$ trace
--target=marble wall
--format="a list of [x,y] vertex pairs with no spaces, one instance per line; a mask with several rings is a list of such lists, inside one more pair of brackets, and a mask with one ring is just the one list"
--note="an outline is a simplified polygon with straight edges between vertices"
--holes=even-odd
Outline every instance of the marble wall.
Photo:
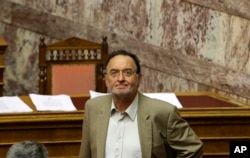
[[143,76],[143,80],[140,89],[143,92],[175,92],[198,91],[211,91],[233,97],[248,104],[250,103],[250,15],[250,4],[249,0],[243,0],[238,4],[231,0],[217,1],[213,4],[208,0],[159,0],[155,1],[149,0],[93,0],[89,1],[75,0],[59,0],[55,1],[45,0],[41,1],[19,0],[6,0],[0,2],[0,35],[9,43],[5,56],[6,69],[4,74],[5,86],[5,95],[22,95],[38,92],[38,49],[39,39],[41,35],[45,36],[47,43],[74,36],[100,42],[103,35],[108,36],[108,40],[110,51],[117,49],[127,49],[137,54],[141,60]]

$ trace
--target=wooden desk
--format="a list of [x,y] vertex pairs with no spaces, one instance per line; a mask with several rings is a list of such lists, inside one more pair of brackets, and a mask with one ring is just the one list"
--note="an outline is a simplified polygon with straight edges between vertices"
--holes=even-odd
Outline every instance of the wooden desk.
[[229,141],[250,141],[250,107],[235,101],[235,100],[210,93],[193,93],[189,94],[185,93],[179,93],[175,95],[177,95],[184,108],[180,110],[181,116],[188,121],[190,125],[204,143],[204,157],[213,158],[229,158]]
[[[72,100],[79,110],[74,112],[37,112],[34,107],[30,99],[26,96],[20,97],[35,111],[31,113],[13,114],[0,114],[0,157],[4,157],[10,145],[16,142],[24,140],[36,140],[45,144],[49,151],[50,158],[68,157],[78,157],[79,148],[81,139],[82,121],[84,118],[84,103],[89,96],[72,97]],[[196,133],[201,138],[205,145],[204,157],[214,157],[212,158],[221,157],[228,157],[229,153],[229,141],[234,140],[246,140],[250,141],[250,108],[240,103],[230,99],[210,93],[177,93],[178,98],[184,107],[180,112],[183,118],[187,120]]]
[[[84,111],[80,110],[73,112],[37,112],[29,97],[27,96],[21,96],[20,98],[28,104],[35,112],[30,113],[14,114],[0,114],[0,157],[5,157],[5,156],[10,145],[16,142],[26,140],[35,140],[44,143],[48,149],[50,158],[55,158],[63,157],[68,158],[72,157],[77,157],[79,151],[81,136],[82,121],[84,117]],[[86,100],[90,96],[85,96],[81,97],[73,97],[72,99],[74,103],[80,106],[84,104]]]

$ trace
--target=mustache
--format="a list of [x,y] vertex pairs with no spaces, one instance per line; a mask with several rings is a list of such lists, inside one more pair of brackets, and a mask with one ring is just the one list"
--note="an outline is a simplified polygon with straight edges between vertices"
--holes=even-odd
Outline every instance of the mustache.
[[119,83],[115,84],[115,86],[127,86],[129,84],[125,83]]

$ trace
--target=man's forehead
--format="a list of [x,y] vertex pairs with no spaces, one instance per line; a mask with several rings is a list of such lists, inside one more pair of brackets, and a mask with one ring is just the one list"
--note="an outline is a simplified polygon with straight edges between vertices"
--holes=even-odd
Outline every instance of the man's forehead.
[[107,67],[112,66],[117,66],[128,65],[132,66],[135,65],[134,61],[130,56],[124,55],[118,55],[110,59],[109,63],[108,63]]
[[117,55],[112,58],[111,59],[111,60],[120,59],[129,59],[133,60],[130,56],[126,55],[118,54],[120,55]]

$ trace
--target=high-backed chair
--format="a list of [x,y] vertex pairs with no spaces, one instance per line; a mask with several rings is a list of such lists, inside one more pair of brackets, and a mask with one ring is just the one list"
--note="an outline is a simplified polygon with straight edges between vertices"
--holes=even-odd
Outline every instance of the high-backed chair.
[[51,95],[58,94],[84,94],[89,93],[89,90],[94,90],[100,92],[106,92],[106,88],[105,83],[103,79],[103,69],[104,63],[108,54],[108,50],[107,37],[102,37],[102,43],[97,43],[75,37],[72,37],[52,44],[46,45],[45,42],[45,38],[41,36],[39,47],[39,66],[40,70],[39,77],[39,94],[47,94]]

